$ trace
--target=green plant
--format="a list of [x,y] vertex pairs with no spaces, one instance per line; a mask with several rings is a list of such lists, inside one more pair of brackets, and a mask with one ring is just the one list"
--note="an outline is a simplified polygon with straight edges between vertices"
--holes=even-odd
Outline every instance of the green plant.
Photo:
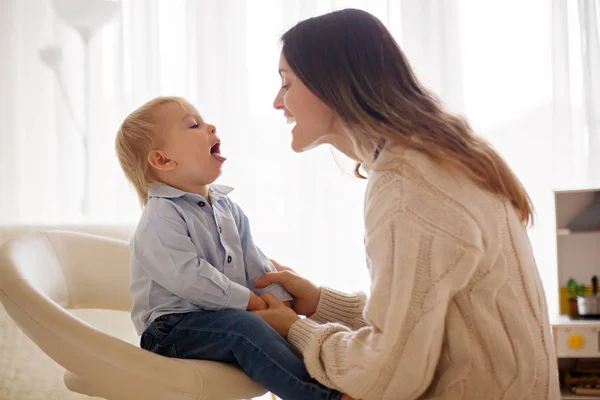
[[579,284],[578,284],[576,280],[572,278],[570,278],[567,283],[567,290],[570,301],[575,299],[579,296],[585,296],[586,292],[586,290],[585,285]]

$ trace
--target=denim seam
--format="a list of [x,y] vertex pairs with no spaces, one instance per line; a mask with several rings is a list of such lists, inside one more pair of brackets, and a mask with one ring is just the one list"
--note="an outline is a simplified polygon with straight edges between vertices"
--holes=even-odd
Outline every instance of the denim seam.
[[[260,348],[258,348],[250,338],[245,335],[234,333],[228,331],[208,329],[184,328],[186,329],[178,329],[181,331],[195,331],[209,333],[213,333],[223,335],[232,336],[238,338],[242,338],[249,342],[256,351],[260,352],[268,359],[274,364],[278,366],[282,370],[290,377],[298,383],[302,385],[307,385],[307,384],[292,374],[280,364],[274,360],[267,354],[263,352]],[[326,392],[326,390],[319,388],[313,389],[318,392]],[[336,391],[335,389],[327,388],[332,391]],[[175,326],[172,330],[173,331],[177,329]]]

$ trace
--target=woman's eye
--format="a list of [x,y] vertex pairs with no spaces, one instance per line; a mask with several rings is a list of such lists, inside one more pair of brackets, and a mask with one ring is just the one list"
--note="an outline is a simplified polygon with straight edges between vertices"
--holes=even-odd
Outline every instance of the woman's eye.
[[199,123],[198,125],[197,123],[193,125],[189,128],[193,129],[197,129],[199,127]]
[[282,86],[282,89],[286,90],[289,89],[290,85],[288,84],[286,84]]

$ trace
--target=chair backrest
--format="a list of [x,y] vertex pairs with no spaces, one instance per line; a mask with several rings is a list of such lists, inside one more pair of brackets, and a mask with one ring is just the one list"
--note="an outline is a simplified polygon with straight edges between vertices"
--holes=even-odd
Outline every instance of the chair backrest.
[[37,291],[64,308],[94,308],[129,311],[132,305],[129,293],[129,250],[126,242],[87,234],[57,231],[32,232],[10,239],[0,249],[0,289],[7,293],[11,293],[18,298],[32,291]]
[[84,234],[54,231],[31,233],[8,240],[0,248],[0,301],[13,320],[46,354],[70,372],[65,378],[69,388],[88,394],[119,400],[141,399],[154,400],[171,399],[176,400],[245,398],[262,395],[266,391],[238,369],[228,365],[208,361],[186,360],[163,357],[104,333],[72,315],[64,308],[98,308],[120,310],[131,310],[129,291],[129,250],[126,242]]
[[0,224],[0,244],[4,243],[6,240],[32,232],[47,231],[65,231],[83,233],[127,241],[130,240],[136,228],[136,224],[93,224],[67,223],[65,224],[10,224]]

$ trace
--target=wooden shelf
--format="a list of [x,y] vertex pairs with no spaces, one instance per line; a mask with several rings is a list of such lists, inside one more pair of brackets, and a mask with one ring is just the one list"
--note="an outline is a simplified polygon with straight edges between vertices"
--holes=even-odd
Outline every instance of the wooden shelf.
[[600,400],[600,396],[592,395],[579,395],[571,393],[570,391],[566,389],[562,389],[561,392],[561,399],[564,400]]

